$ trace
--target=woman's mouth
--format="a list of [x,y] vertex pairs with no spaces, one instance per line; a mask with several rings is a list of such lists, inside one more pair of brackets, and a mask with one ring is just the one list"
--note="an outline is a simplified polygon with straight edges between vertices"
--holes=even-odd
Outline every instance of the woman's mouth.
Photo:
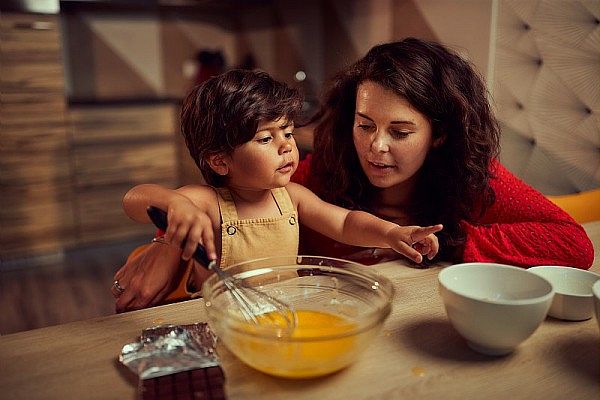
[[390,171],[395,168],[396,168],[396,166],[392,164],[388,164],[380,162],[366,160],[370,168],[376,171],[382,172],[386,172]]

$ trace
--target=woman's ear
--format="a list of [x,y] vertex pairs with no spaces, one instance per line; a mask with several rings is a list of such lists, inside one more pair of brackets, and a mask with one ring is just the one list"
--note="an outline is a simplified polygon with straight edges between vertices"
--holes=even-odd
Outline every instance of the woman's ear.
[[442,146],[440,145],[443,145],[446,139],[446,134],[441,134],[441,135],[433,140],[432,147],[437,149],[438,148]]
[[208,164],[213,171],[219,175],[225,176],[229,173],[229,169],[227,161],[227,157],[225,153],[217,153],[212,155],[208,156]]

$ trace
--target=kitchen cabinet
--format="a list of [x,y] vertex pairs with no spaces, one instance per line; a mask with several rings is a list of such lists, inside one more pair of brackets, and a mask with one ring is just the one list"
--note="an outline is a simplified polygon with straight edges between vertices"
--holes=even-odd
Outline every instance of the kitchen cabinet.
[[135,223],[127,218],[122,209],[122,196],[135,184],[151,182],[174,188],[178,183],[177,115],[180,104],[171,100],[133,100],[66,105],[59,16],[10,12],[1,12],[0,17],[0,194],[0,258],[2,262],[41,255],[62,254],[65,250],[79,246],[117,240],[125,240],[141,235],[150,236],[154,230],[152,226]]
[[177,184],[177,160],[175,138],[177,104],[167,102],[150,104],[97,104],[85,106],[73,105],[70,109],[69,116],[71,135],[71,153],[73,168],[73,198],[77,223],[77,240],[79,244],[125,238],[146,233],[149,237],[155,229],[148,225],[136,223],[127,218],[122,208],[122,199],[127,190],[139,183],[155,183],[174,188]]
[[57,16],[2,12],[0,16],[0,192],[0,259],[9,259],[15,256],[30,255],[40,252],[59,252],[74,242],[75,221],[73,212],[71,191],[72,187],[68,137],[65,124],[66,110],[59,21]]

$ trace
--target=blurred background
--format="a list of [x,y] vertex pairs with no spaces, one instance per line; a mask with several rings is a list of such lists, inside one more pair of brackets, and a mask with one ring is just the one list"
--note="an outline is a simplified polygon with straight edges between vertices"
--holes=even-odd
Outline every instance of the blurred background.
[[[414,36],[443,42],[470,60],[486,80],[503,129],[501,160],[510,170],[545,194],[552,195],[580,192],[600,187],[600,0],[113,0],[6,0],[0,1],[0,234],[0,334],[113,313],[113,299],[109,291],[113,275],[133,248],[150,239],[154,229],[130,221],[122,211],[121,198],[135,184],[153,182],[175,187],[201,179],[179,136],[178,115],[182,99],[192,86],[217,73],[235,67],[260,68],[304,92],[306,116],[316,109],[323,84],[331,75],[367,52],[374,44]],[[311,131],[305,128],[298,136],[303,153],[311,149]]]

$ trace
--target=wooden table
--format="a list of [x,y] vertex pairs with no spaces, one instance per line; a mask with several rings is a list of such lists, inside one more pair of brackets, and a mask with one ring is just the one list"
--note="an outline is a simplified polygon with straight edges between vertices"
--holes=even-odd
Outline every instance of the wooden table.
[[[579,322],[566,322],[548,318],[513,354],[503,357],[487,357],[473,352],[449,323],[437,290],[437,276],[440,266],[425,270],[409,269],[398,260],[374,266],[380,273],[393,281],[396,289],[393,311],[381,334],[357,362],[347,369],[327,377],[303,381],[276,379],[253,370],[241,363],[224,348],[219,349],[227,381],[225,387],[228,399],[401,399],[597,399],[600,395],[600,343],[598,326],[595,319]],[[0,337],[0,399],[134,399],[138,378],[118,362],[117,358],[123,345],[136,340],[142,329],[161,323],[185,324],[205,320],[205,311],[201,299],[182,303],[18,333]],[[597,248],[600,241],[600,222],[585,226]],[[598,256],[592,270],[599,273]]]

